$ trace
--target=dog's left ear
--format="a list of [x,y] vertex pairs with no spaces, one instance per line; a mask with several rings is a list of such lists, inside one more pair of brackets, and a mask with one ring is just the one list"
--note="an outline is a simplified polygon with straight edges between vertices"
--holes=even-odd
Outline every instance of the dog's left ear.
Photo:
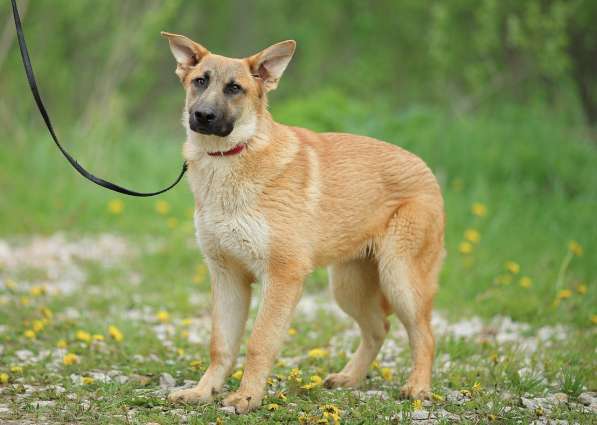
[[293,56],[297,43],[293,40],[288,40],[273,45],[247,59],[250,68],[253,75],[262,79],[264,84],[265,92],[270,91],[276,88],[281,77]]
[[177,63],[176,73],[182,81],[190,68],[198,64],[204,56],[210,53],[206,48],[199,44],[184,36],[166,32],[161,32],[161,35],[168,39],[171,51]]

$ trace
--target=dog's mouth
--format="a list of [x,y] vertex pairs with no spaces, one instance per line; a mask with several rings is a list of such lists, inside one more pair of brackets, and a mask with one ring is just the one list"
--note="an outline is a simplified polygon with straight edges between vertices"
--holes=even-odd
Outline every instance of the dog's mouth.
[[194,122],[190,124],[191,131],[205,135],[212,135],[222,137],[226,137],[233,131],[234,127],[231,125],[226,125],[218,126],[208,125],[204,126]]
[[227,156],[231,156],[239,154],[245,149],[246,145],[245,143],[240,143],[231,149],[226,151],[222,151],[210,152],[206,153],[210,156],[216,156],[214,157],[220,156],[222,157]]

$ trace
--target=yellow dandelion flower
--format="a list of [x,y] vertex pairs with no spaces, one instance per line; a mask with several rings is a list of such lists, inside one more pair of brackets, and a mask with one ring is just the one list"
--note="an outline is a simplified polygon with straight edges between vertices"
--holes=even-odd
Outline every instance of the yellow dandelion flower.
[[519,285],[524,288],[529,288],[532,286],[533,282],[531,278],[527,276],[522,276],[519,281]]
[[87,376],[86,376],[82,378],[82,383],[85,385],[89,385],[94,383],[94,378]]
[[515,274],[519,273],[520,269],[520,265],[517,262],[513,261],[510,260],[505,263],[505,266],[506,270],[513,274]]
[[91,335],[89,332],[82,330],[78,330],[75,335],[75,338],[83,342],[87,342],[91,341]]
[[380,369],[380,363],[376,360],[371,364],[371,368],[375,370],[376,369]]
[[241,369],[239,369],[231,375],[233,379],[240,381],[243,375],[243,370]]
[[182,330],[180,334],[182,338],[186,338],[185,339],[189,338],[190,334],[191,333],[187,330]]
[[313,383],[308,383],[306,384],[305,384],[300,387],[301,389],[310,390],[316,387],[317,387],[317,385]]
[[321,348],[315,348],[308,351],[308,356],[312,358],[323,358],[328,356],[328,353],[325,349]]
[[577,241],[573,240],[569,242],[568,247],[569,251],[573,253],[573,254],[577,256],[581,256],[583,253],[583,248]]
[[267,410],[272,411],[278,410],[280,406],[278,404],[274,403],[271,403],[267,405]]
[[46,292],[46,288],[43,286],[32,286],[29,291],[30,295],[34,297],[38,297],[44,295]]
[[333,404],[325,404],[319,407],[323,413],[326,413],[334,415],[340,415],[340,411],[337,406],[336,406]]
[[422,410],[423,407],[422,402],[421,400],[417,399],[412,401],[412,407],[413,411],[417,411]]
[[12,366],[10,369],[11,372],[17,374],[21,374],[23,371],[23,367],[19,366]]
[[103,341],[105,339],[103,335],[99,334],[94,334],[92,337],[93,340],[96,341]]
[[301,370],[297,368],[292,368],[288,376],[288,380],[291,381],[298,383],[300,383],[302,380],[302,372]]
[[573,294],[571,290],[569,289],[564,289],[558,292],[557,299],[560,300],[566,299],[570,298]]
[[440,395],[442,394],[432,393],[432,398],[434,401],[441,402],[445,400],[444,396]]
[[591,317],[591,320],[592,324],[597,325],[597,314],[593,314]]
[[10,378],[8,374],[6,373],[0,373],[0,384],[7,384],[9,382]]
[[108,328],[108,333],[112,339],[113,339],[117,342],[121,342],[124,338],[124,336],[122,332],[115,326],[111,324]]
[[576,287],[577,292],[582,295],[584,295],[588,292],[588,288],[586,284],[582,283],[579,283]]
[[53,318],[53,314],[52,310],[47,307],[42,307],[40,310],[45,319],[49,320]]
[[80,362],[79,358],[76,354],[72,353],[66,353],[68,354],[64,355],[63,360],[64,365],[72,365]]
[[482,390],[482,386],[479,382],[475,382],[472,387],[472,391],[477,392],[481,391]]
[[470,242],[466,241],[464,241],[459,244],[458,249],[461,254],[470,254],[473,250],[473,246]]
[[471,211],[475,216],[481,217],[485,217],[487,213],[487,207],[484,203],[476,202],[472,204]]
[[173,229],[177,227],[178,225],[178,219],[173,217],[171,217],[166,220],[166,224],[169,229]]
[[189,363],[192,368],[197,369],[201,368],[202,364],[202,361],[197,359],[198,360],[193,360]]
[[33,331],[37,333],[41,332],[44,328],[45,326],[45,322],[41,320],[33,320],[32,323],[32,327]]
[[34,339],[36,338],[36,334],[33,330],[29,329],[25,331],[24,334],[25,337],[30,339]]
[[177,348],[176,352],[179,357],[180,357],[184,356],[185,352],[186,351],[182,348]]
[[165,323],[169,321],[170,319],[170,314],[166,311],[162,310],[157,313],[156,317],[160,322]]
[[20,296],[20,304],[24,306],[26,306],[30,304],[31,303],[30,298],[26,296],[22,296],[21,298]]
[[56,346],[59,348],[63,349],[67,347],[67,341],[65,339],[61,339],[57,342]]
[[461,395],[463,395],[465,397],[471,397],[471,392],[469,390],[465,389],[461,389],[460,391]]
[[470,228],[465,231],[464,235],[466,240],[469,240],[467,241],[477,244],[480,240],[480,234],[476,229]]
[[160,200],[156,202],[155,206],[155,210],[161,215],[167,215],[171,208],[169,203],[163,200]]
[[393,377],[393,371],[389,368],[388,368],[385,367],[380,369],[381,375],[385,381],[391,381]]
[[16,289],[17,285],[15,281],[14,280],[9,278],[8,280],[7,278],[4,284],[7,289],[12,290]]
[[322,379],[319,375],[313,375],[309,377],[310,381],[316,385],[318,385],[322,384],[323,380]]
[[122,213],[124,209],[124,204],[122,200],[118,199],[113,199],[108,202],[107,208],[109,213],[114,215],[118,215]]
[[192,318],[186,318],[180,321],[183,326],[190,326],[192,324],[193,320]]
[[288,335],[291,336],[295,336],[297,334],[297,330],[294,328],[292,327],[288,329]]

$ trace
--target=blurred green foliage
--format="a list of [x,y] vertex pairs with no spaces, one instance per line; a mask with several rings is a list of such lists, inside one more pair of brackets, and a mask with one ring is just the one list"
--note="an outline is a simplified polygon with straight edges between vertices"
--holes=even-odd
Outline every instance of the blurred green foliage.
[[[103,131],[114,136],[130,130],[130,124],[171,131],[176,124],[182,97],[167,44],[159,35],[160,30],[183,33],[207,46],[210,50],[229,56],[247,56],[277,41],[292,38],[298,41],[298,52],[275,98],[334,91],[343,97],[380,100],[397,108],[414,103],[433,104],[459,112],[490,108],[502,103],[547,104],[576,123],[597,121],[597,26],[597,2],[590,0],[486,0],[422,1],[414,0],[339,1],[205,0],[102,0],[19,0],[36,72],[51,111],[62,126],[82,128],[82,135]],[[39,121],[30,102],[14,35],[8,1],[0,5],[0,22],[6,23],[0,41],[0,123],[10,136],[24,134],[22,130]]]

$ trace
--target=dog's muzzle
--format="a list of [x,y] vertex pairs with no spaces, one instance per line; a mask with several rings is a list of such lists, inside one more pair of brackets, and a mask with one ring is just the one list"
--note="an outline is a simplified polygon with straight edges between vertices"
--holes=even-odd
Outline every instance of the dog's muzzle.
[[192,131],[202,134],[209,135],[214,135],[222,137],[228,136],[232,131],[234,127],[233,123],[228,121],[222,114],[218,114],[214,109],[192,109],[189,113],[189,126]]

